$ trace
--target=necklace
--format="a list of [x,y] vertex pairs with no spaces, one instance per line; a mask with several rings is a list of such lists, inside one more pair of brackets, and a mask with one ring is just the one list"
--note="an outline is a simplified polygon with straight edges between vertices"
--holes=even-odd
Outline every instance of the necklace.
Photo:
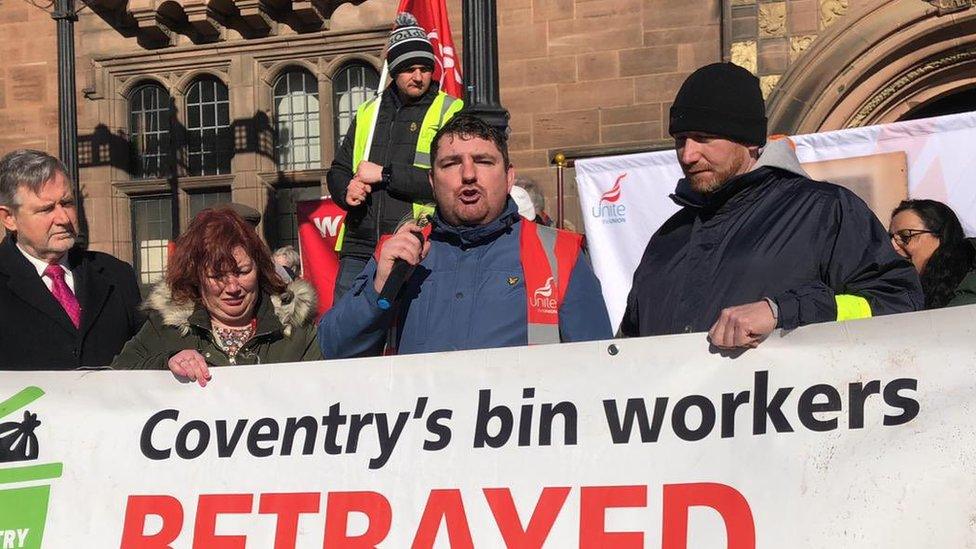
[[243,327],[233,327],[213,326],[212,331],[216,344],[227,354],[231,364],[236,364],[236,357],[241,348],[253,337],[256,331],[256,319],[252,319],[248,325]]

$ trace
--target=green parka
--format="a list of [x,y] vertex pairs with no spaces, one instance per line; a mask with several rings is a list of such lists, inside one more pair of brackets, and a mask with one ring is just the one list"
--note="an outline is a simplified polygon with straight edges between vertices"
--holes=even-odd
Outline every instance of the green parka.
[[[952,298],[946,306],[958,306],[976,304],[976,267],[968,273],[957,287]],[[976,238],[968,238],[970,244],[976,247]]]
[[[168,369],[168,359],[184,349],[194,349],[200,352],[210,366],[225,366],[232,365],[227,355],[214,341],[209,314],[205,308],[192,302],[180,303],[173,300],[169,287],[162,282],[153,289],[143,306],[149,313],[148,320],[134,338],[127,343],[111,365],[114,369]],[[237,353],[236,364],[258,364],[292,362],[323,359],[317,341],[314,320],[316,312],[316,294],[311,285],[302,279],[289,284],[286,291],[278,295],[262,294],[256,313],[257,323],[255,336]]]

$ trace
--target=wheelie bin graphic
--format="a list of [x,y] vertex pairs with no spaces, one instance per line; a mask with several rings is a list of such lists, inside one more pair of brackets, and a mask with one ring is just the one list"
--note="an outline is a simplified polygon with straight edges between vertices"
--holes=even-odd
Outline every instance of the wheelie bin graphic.
[[[20,549],[41,549],[46,520],[52,480],[61,477],[63,470],[63,463],[24,464],[38,459],[39,449],[35,430],[40,424],[37,415],[24,408],[45,394],[40,388],[32,386],[24,389],[8,399],[0,402],[0,547],[14,547]],[[18,413],[23,408],[23,414]]]

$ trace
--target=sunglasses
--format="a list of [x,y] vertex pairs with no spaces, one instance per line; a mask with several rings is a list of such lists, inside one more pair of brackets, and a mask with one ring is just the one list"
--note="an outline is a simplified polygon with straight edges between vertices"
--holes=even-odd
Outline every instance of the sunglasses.
[[917,229],[904,229],[896,232],[889,233],[889,237],[897,244],[903,247],[908,245],[912,239],[922,234],[936,234],[936,231]]

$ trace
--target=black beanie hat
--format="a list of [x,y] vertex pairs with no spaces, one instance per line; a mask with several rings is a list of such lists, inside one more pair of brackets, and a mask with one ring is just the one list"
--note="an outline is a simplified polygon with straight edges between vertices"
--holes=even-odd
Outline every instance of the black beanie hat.
[[403,12],[396,17],[394,29],[391,33],[387,53],[388,66],[391,74],[397,74],[401,70],[414,65],[424,65],[432,68],[436,65],[432,46],[424,29],[420,27],[415,17],[411,14]]
[[682,132],[698,131],[725,137],[744,144],[764,146],[766,142],[767,126],[764,103],[758,79],[747,70],[731,63],[714,63],[697,69],[685,80],[677,94],[670,110],[670,122],[669,131],[671,135]]

